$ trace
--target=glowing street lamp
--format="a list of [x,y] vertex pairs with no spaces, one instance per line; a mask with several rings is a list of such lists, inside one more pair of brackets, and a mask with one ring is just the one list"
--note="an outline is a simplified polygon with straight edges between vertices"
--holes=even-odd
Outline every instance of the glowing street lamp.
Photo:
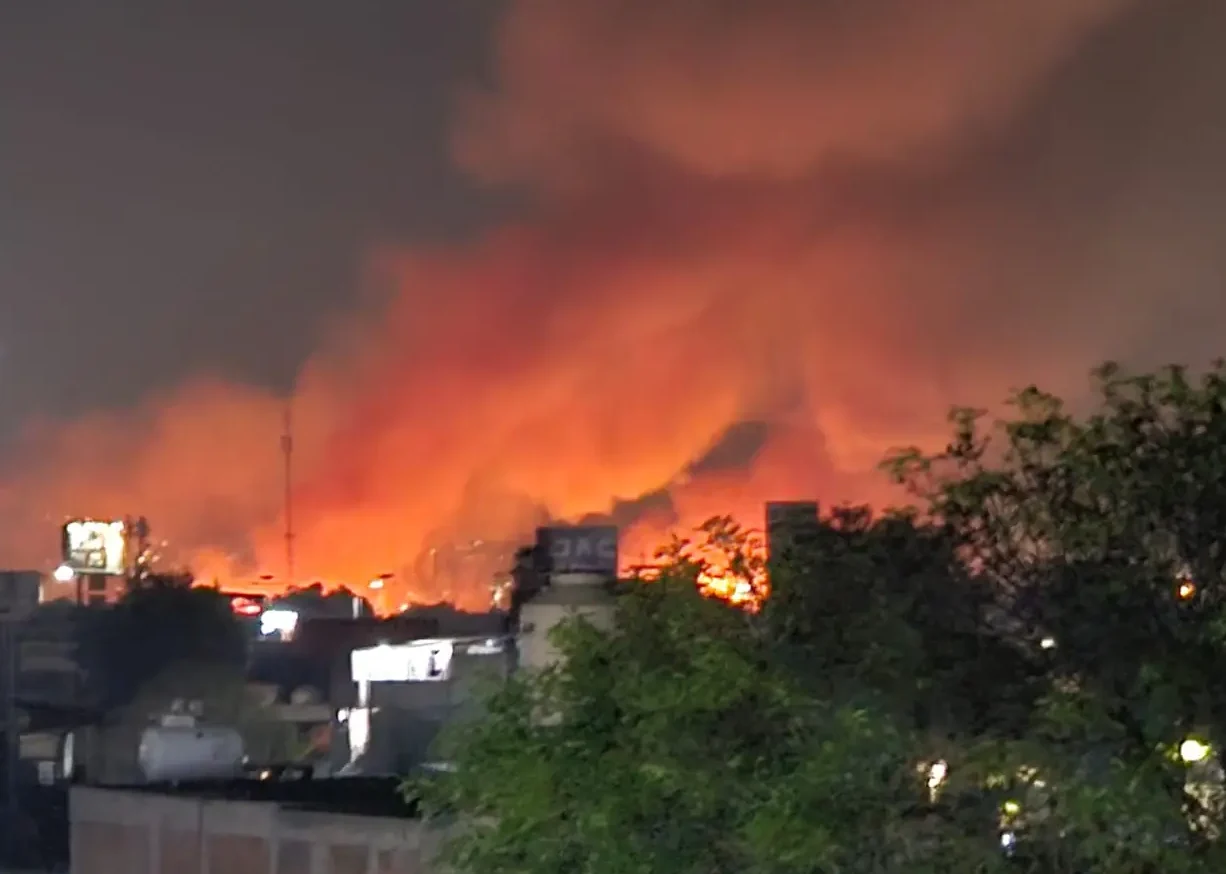
[[53,577],[57,582],[66,583],[73,581],[75,577],[75,573],[73,569],[66,565],[61,565],[53,571]]
[[1194,738],[1188,738],[1183,741],[1179,748],[1179,755],[1182,761],[1187,764],[1196,764],[1202,762],[1210,755],[1211,751],[1210,747],[1206,744],[1199,740]]
[[1179,600],[1186,601],[1191,600],[1197,594],[1198,590],[1194,576],[1190,567],[1186,565],[1181,565],[1175,570],[1176,595]]
[[926,782],[931,801],[935,802],[940,794],[941,789],[947,778],[948,774],[948,765],[943,759],[932,764],[929,768]]

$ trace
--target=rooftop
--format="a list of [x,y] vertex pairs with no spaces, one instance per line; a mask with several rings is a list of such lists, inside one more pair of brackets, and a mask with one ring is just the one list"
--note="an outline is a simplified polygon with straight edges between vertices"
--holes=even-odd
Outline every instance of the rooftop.
[[100,788],[218,801],[239,801],[273,803],[283,808],[375,817],[414,818],[419,815],[418,803],[406,801],[400,789],[403,779],[396,777],[339,777],[320,779],[242,779],[104,786]]

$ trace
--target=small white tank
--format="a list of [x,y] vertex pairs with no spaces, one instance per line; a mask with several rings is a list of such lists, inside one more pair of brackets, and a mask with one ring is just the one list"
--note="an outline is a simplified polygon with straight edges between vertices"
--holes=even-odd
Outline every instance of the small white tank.
[[149,782],[175,781],[205,779],[222,779],[236,776],[241,772],[245,755],[244,744],[241,736],[236,730],[226,727],[192,726],[163,726],[148,727],[142,734],[138,751],[138,761],[141,771]]

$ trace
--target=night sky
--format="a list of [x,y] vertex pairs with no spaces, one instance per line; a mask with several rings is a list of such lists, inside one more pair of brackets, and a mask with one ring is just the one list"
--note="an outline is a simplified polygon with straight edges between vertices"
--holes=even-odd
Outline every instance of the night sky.
[[364,253],[373,242],[455,238],[469,233],[491,215],[492,203],[468,185],[447,160],[447,119],[454,87],[481,76],[495,4],[482,0],[403,0],[399,2],[221,2],[177,4],[54,0],[6,3],[0,21],[0,430],[6,433],[31,413],[72,414],[88,408],[118,406],[202,370],[270,386],[284,386],[313,346],[325,315],[350,306]]

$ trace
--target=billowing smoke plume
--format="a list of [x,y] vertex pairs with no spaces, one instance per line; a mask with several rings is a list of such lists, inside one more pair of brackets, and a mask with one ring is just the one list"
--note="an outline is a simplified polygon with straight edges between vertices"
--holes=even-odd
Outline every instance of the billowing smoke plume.
[[[993,403],[1022,381],[1075,392],[1089,366],[1108,356],[1149,365],[1170,358],[1196,363],[1220,352],[1226,266],[1226,102],[1217,83],[1226,72],[1226,6],[1189,0],[904,0],[863,3],[702,0],[512,0],[498,39],[495,84],[461,99],[455,135],[456,159],[484,180],[521,186],[532,204],[524,219],[460,248],[372,253],[370,282],[396,289],[379,311],[360,315],[303,368],[295,395],[298,561],[304,579],[351,581],[394,572],[401,597],[484,600],[453,546],[514,540],[543,519],[609,514],[630,525],[630,555],[653,548],[665,529],[729,511],[755,522],[764,498],[883,499],[889,495],[873,464],[893,445],[940,440],[950,403]],[[279,433],[284,400],[238,386],[201,382],[131,411],[36,427],[5,469],[0,504],[10,553],[44,560],[63,515],[142,513],[206,574],[278,572],[283,565]]]
[[1039,85],[1105,23],[1132,4],[1127,0],[954,0],[893,0],[865,3],[793,0],[748,3],[741,0],[626,0],[575,2],[568,0],[522,0],[513,4],[502,34],[499,94],[475,101],[459,139],[461,154],[472,165],[492,173],[554,178],[560,168],[615,140],[637,144],[707,177],[744,176],[755,180],[805,178],[829,161],[906,159],[987,132],[1006,122]]

